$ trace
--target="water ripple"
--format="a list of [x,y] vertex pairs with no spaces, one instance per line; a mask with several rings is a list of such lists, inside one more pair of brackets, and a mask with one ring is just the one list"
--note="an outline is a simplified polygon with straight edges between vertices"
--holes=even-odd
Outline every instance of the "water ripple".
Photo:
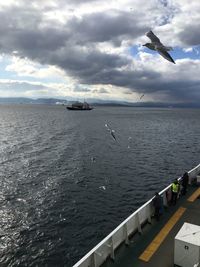
[[[85,113],[68,112],[64,107],[56,106],[39,106],[13,105],[11,106],[0,106],[0,136],[1,140],[0,173],[0,265],[4,267],[28,266],[69,267],[79,259],[135,210],[155,193],[163,188],[176,177],[199,163],[199,150],[198,146],[200,130],[199,120],[200,110],[156,109],[110,108],[97,108],[91,112]],[[115,129],[118,143],[111,139],[105,128],[105,123],[109,123]]]

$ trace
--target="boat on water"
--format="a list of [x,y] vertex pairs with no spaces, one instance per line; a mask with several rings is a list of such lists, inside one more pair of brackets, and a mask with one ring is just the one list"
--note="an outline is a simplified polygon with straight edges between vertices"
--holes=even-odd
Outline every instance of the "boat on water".
[[[171,184],[164,189],[159,193],[163,201],[163,214],[158,222],[154,216],[153,198],[148,201],[127,218],[106,237],[72,267],[145,267],[171,267],[175,266],[182,267],[200,267],[200,244],[199,240],[200,230],[200,164],[188,172],[189,176],[189,184],[187,194],[179,197],[175,206],[170,206],[170,200]],[[181,181],[181,177],[177,179]],[[196,241],[196,249],[194,244]]]
[[94,108],[90,106],[86,101],[82,102],[76,101],[78,102],[76,102],[71,105],[66,107],[68,110],[91,110]]

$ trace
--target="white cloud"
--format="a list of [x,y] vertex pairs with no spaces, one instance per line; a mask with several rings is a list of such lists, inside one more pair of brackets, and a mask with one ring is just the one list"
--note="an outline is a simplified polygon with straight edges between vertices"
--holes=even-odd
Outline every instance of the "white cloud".
[[194,48],[193,47],[189,47],[187,48],[183,48],[183,51],[187,53],[189,52],[193,52]]
[[57,78],[55,77],[61,78],[61,79],[66,77],[66,75],[64,71],[57,67],[53,66],[44,66],[35,62],[31,61],[30,59],[26,58],[25,59],[14,56],[11,60],[11,64],[7,65],[8,66],[4,69],[9,72],[14,72],[20,77],[32,77],[37,79],[50,78]]
[[[7,82],[6,93],[10,90],[18,92],[21,85],[21,94],[34,96],[40,94],[52,96],[82,96],[113,99],[136,100],[141,93],[145,92],[146,99],[179,99],[187,101],[186,85],[191,93],[191,97],[195,95],[196,99],[200,99],[200,93],[196,94],[199,83],[199,51],[197,46],[200,42],[199,30],[200,10],[200,1],[176,0],[161,1],[157,0],[107,0],[76,0],[72,1],[64,0],[46,0],[42,1],[34,0],[30,2],[23,0],[8,0],[0,3],[0,31],[1,35],[0,50],[1,54],[11,54],[11,60],[8,64],[1,56],[0,62],[7,75],[13,78],[13,82]],[[175,47],[174,54],[175,56],[177,46],[186,54],[185,58],[176,60],[176,65],[171,64],[157,54],[147,53],[141,45],[149,40],[144,34],[149,29],[153,30],[159,37],[163,43]],[[130,46],[137,47],[134,57],[130,53]],[[31,83],[30,79],[40,82],[43,87],[39,89],[38,85]],[[197,59],[188,59],[191,52],[196,53]],[[182,98],[179,86],[184,88]],[[23,81],[31,87],[25,88]],[[20,78],[22,82],[19,87]]]

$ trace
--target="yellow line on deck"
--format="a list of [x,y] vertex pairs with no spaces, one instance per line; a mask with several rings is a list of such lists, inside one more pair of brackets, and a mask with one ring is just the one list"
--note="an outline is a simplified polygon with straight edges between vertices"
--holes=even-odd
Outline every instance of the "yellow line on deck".
[[139,259],[144,261],[147,262],[148,262],[153,255],[164,240],[167,236],[173,227],[177,222],[183,214],[185,212],[186,208],[180,207],[169,220],[162,229],[148,246],[145,250],[140,256]]
[[196,200],[200,195],[200,188],[198,188],[187,200],[190,202],[192,202]]

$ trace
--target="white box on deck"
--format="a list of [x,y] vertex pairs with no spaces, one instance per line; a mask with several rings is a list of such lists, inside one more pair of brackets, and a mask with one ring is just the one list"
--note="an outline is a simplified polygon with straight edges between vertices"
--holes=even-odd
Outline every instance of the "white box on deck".
[[200,226],[188,223],[184,223],[182,227],[179,231],[175,237],[174,256],[174,264],[183,267],[194,267],[194,265],[200,262]]
[[197,175],[197,183],[200,183],[200,175]]

